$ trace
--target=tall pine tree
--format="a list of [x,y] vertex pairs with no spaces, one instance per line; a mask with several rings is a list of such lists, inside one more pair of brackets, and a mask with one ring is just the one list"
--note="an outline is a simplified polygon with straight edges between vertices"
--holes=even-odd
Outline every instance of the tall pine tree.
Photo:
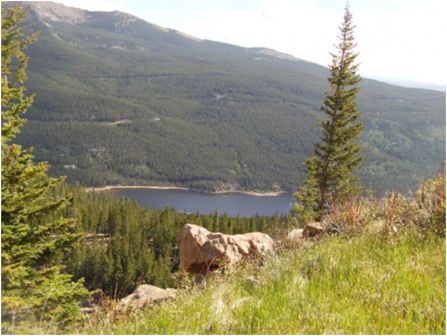
[[28,59],[24,52],[25,48],[35,39],[35,35],[26,35],[19,25],[25,13],[22,8],[2,8],[1,51],[1,108],[2,130],[1,165],[2,179],[1,183],[2,201],[1,207],[2,217],[1,251],[2,267],[2,331],[8,333],[44,332],[48,326],[61,326],[81,317],[77,302],[82,298],[86,297],[87,293],[81,282],[72,282],[70,275],[64,274],[60,259],[78,237],[73,231],[74,220],[64,217],[63,213],[70,203],[70,195],[60,195],[56,189],[62,182],[63,178],[49,178],[46,173],[48,168],[46,163],[34,164],[31,149],[25,149],[12,142],[25,120],[20,117],[32,104],[33,96],[27,96],[23,83],[26,78],[26,68]]
[[304,184],[295,195],[297,203],[294,208],[294,212],[299,221],[305,222],[313,219],[319,220],[332,202],[341,202],[359,193],[360,189],[358,178],[352,172],[358,167],[362,159],[359,154],[360,146],[358,139],[363,127],[359,120],[361,115],[358,109],[356,100],[359,89],[360,78],[357,73],[358,67],[356,60],[357,54],[354,50],[356,45],[353,31],[354,27],[349,6],[347,3],[345,10],[343,22],[340,28],[339,43],[336,47],[338,52],[333,55],[329,78],[330,88],[325,97],[322,110],[326,115],[326,119],[320,122],[322,137],[320,143],[316,144],[312,155],[306,162],[306,179]]

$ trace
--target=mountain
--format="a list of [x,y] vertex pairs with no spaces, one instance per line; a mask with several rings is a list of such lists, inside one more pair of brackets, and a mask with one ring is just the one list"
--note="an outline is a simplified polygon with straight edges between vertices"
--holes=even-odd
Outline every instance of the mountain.
[[397,79],[392,79],[377,77],[373,78],[393,85],[397,85],[405,87],[414,88],[419,88],[445,92],[446,90],[446,86],[444,85],[432,83],[416,81],[409,80],[396,78]]
[[445,85],[434,84],[430,83],[423,82],[405,81],[396,81],[394,82],[390,81],[386,81],[392,84],[394,84],[406,87],[420,88],[445,92],[447,90],[446,89]]
[[[294,189],[301,183],[304,173],[303,165],[319,135],[317,120],[323,116],[320,109],[327,85],[328,68],[265,48],[245,48],[218,42],[198,39],[171,29],[163,28],[122,12],[91,12],[48,2],[20,3],[29,8],[26,24],[29,30],[40,32],[39,40],[26,50],[30,58],[27,86],[36,96],[33,107],[26,115],[28,121],[18,139],[24,146],[34,146],[36,159],[50,162],[53,174],[67,175],[70,182],[86,185],[125,184],[174,184],[209,190],[227,188],[249,190]],[[414,187],[425,178],[434,174],[445,155],[445,92],[406,88],[363,79],[359,101],[365,127],[362,139],[365,161],[359,174],[365,185],[379,191],[392,189],[407,190]],[[292,43],[300,43],[298,31]]]

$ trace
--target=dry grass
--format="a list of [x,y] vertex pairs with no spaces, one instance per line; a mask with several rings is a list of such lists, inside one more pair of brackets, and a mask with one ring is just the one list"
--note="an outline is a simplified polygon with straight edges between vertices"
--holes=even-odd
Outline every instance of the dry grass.
[[423,184],[415,194],[415,204],[417,216],[418,216],[417,221],[420,226],[426,229],[431,230],[445,237],[446,229],[446,179],[445,174],[441,173],[437,178],[428,180]]
[[343,232],[349,234],[357,234],[365,231],[365,227],[374,219],[376,211],[376,201],[363,198],[356,198],[346,202],[334,204],[331,208],[329,214],[324,219],[325,224],[332,230],[338,232]]

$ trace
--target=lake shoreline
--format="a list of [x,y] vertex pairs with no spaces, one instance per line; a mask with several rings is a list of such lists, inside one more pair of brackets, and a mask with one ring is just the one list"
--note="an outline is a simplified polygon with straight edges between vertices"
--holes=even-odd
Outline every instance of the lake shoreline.
[[285,191],[274,192],[274,191],[265,192],[247,191],[232,190],[222,191],[208,191],[202,190],[183,187],[174,186],[146,185],[111,185],[113,186],[95,187],[88,187],[80,188],[86,192],[99,192],[116,190],[125,189],[141,189],[164,190],[180,190],[193,191],[205,193],[210,194],[241,194],[253,196],[260,196],[258,197],[267,196],[271,197],[274,196],[279,196],[284,195],[289,193]]

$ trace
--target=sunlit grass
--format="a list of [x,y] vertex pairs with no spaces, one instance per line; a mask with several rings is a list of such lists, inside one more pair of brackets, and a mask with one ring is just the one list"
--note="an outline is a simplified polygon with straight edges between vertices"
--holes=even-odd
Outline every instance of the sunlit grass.
[[[184,290],[176,300],[114,321],[105,318],[81,331],[85,333],[105,334],[197,334],[293,334],[300,333],[311,334],[334,333],[399,334],[445,334],[445,239],[429,233],[422,233],[415,229],[409,229],[395,238],[385,238],[378,235],[364,234],[351,238],[340,236],[329,237],[310,248],[291,250],[271,259],[261,268],[250,267],[221,279],[211,280],[205,290],[194,289]],[[257,285],[247,280],[247,276],[255,274],[261,280]]]

